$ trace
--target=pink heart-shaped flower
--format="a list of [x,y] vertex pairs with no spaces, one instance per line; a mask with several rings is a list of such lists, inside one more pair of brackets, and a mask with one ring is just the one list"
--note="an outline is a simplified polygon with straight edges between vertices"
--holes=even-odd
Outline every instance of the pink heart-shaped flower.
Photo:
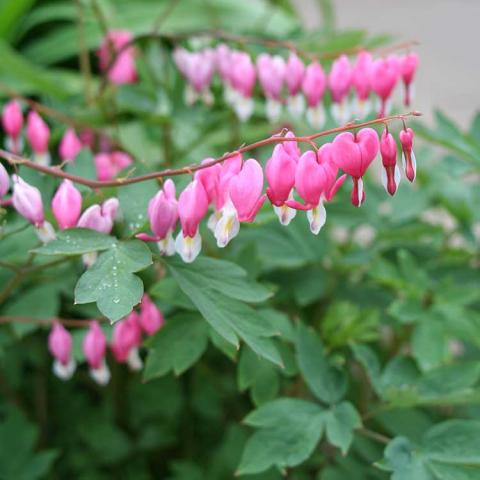
[[359,178],[363,176],[370,165],[378,153],[379,145],[379,141],[377,133],[374,129],[366,128],[361,130],[355,135],[350,132],[346,132],[342,133],[335,138],[332,144],[332,159],[336,166],[348,174],[355,178]]

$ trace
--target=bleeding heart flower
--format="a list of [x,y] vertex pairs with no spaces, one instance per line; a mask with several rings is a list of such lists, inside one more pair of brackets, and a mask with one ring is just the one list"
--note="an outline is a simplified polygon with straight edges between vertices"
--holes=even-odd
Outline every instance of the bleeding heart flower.
[[201,237],[199,231],[199,224],[208,211],[208,198],[202,183],[198,180],[193,180],[182,192],[179,197],[178,204],[178,212],[182,230],[178,235],[175,242],[176,250],[185,262],[189,263],[193,262],[200,252],[201,248]]
[[15,100],[11,100],[4,106],[2,114],[2,121],[3,127],[7,135],[6,147],[14,153],[19,155],[21,148],[20,136],[23,126],[23,115],[20,104]]
[[394,55],[390,55],[389,57],[375,60],[372,65],[371,74],[371,83],[373,91],[378,95],[381,103],[380,110],[378,116],[381,117],[385,116],[389,109],[389,99],[400,76],[400,62],[398,56]]
[[48,145],[50,136],[50,132],[49,128],[42,118],[34,111],[29,111],[27,118],[27,127],[26,134],[29,142],[34,153],[34,157],[36,162],[43,165],[50,165],[50,157],[48,151]]
[[352,82],[356,92],[356,101],[354,104],[354,113],[361,118],[367,116],[370,111],[371,105],[370,107],[369,97],[371,90],[371,72],[373,60],[370,53],[363,51],[358,54],[356,62],[352,72]]
[[345,132],[338,135],[334,140],[332,146],[332,159],[336,166],[352,177],[353,183],[353,187],[351,199],[353,205],[360,206],[364,201],[365,197],[365,193],[363,189],[363,182],[362,178],[369,166],[377,155],[379,147],[379,140],[376,131],[370,128],[364,128],[354,135],[350,132]]
[[76,364],[72,354],[72,338],[69,332],[58,321],[54,321],[53,326],[48,338],[48,343],[49,351],[55,359],[53,366],[53,373],[59,378],[63,380],[67,380],[71,378],[76,368]]
[[175,252],[175,243],[173,239],[173,234],[178,218],[178,204],[176,198],[176,194],[175,185],[170,178],[165,183],[163,188],[150,200],[148,208],[148,214],[152,231],[154,236],[142,233],[135,236],[144,241],[157,241],[160,253],[171,257]]
[[150,336],[157,332],[164,324],[164,318],[161,312],[157,306],[151,299],[147,294],[144,294],[141,303],[140,310],[140,314],[138,318],[139,324],[145,333]]
[[289,95],[287,99],[287,107],[289,111],[293,116],[298,118],[303,112],[305,108],[305,99],[301,92],[303,79],[305,74],[305,66],[302,60],[297,56],[295,52],[290,52],[288,60],[286,65],[285,80],[288,89]]
[[10,184],[10,181],[8,173],[2,163],[0,163],[0,199],[8,192]]
[[256,61],[259,80],[267,100],[266,103],[266,108],[267,118],[271,121],[275,121],[280,116],[282,104],[281,101],[281,93],[286,74],[286,64],[282,57],[277,55],[271,56],[268,54],[264,53],[259,55]]
[[[299,156],[290,154],[286,146],[289,142],[285,142],[276,146],[273,151],[272,156],[266,163],[266,174],[268,185],[266,193],[282,225],[288,225],[295,215],[296,211],[286,205],[286,200],[293,199],[292,192],[295,182],[295,173]],[[292,132],[288,132],[286,136],[293,136]]]
[[143,363],[139,355],[138,348],[141,342],[141,329],[139,324],[138,315],[134,310],[125,318],[115,323],[112,336],[112,341],[110,346],[115,359],[120,363],[127,363],[131,370],[141,370]]
[[320,64],[316,62],[313,62],[307,66],[302,84],[302,88],[306,98],[308,106],[307,111],[307,119],[312,127],[318,128],[322,127],[325,121],[325,115],[323,105],[321,101],[324,94],[327,82],[327,78]]
[[263,185],[263,170],[259,163],[253,159],[249,159],[244,164],[240,171],[229,180],[227,200],[221,211],[221,217],[216,224],[214,232],[218,247],[224,247],[238,234],[240,226],[240,222],[252,222],[265,200],[266,195],[262,195]]
[[110,371],[105,361],[106,350],[107,344],[105,336],[102,329],[97,321],[91,321],[89,330],[85,336],[83,342],[83,351],[90,368],[90,375],[95,382],[101,385],[107,385],[110,379]]

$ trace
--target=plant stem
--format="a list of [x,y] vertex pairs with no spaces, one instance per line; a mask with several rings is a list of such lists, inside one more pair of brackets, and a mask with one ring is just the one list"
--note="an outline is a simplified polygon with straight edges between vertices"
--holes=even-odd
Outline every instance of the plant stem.
[[218,163],[221,163],[235,155],[244,153],[261,147],[266,145],[291,141],[310,144],[316,139],[325,136],[369,126],[380,124],[385,124],[394,120],[402,120],[407,117],[413,116],[414,117],[423,115],[419,112],[413,111],[407,113],[388,116],[369,121],[358,123],[351,122],[343,126],[312,134],[307,136],[291,137],[287,137],[276,135],[244,146],[232,152],[227,153],[222,156],[207,163],[194,165],[178,168],[168,168],[160,171],[152,172],[139,176],[105,181],[91,180],[63,171],[55,167],[50,167],[41,165],[8,151],[0,149],[0,157],[3,158],[13,165],[23,165],[29,168],[55,177],[68,179],[76,183],[93,188],[116,187],[137,183],[149,180],[185,174],[191,174],[195,171],[210,167]]

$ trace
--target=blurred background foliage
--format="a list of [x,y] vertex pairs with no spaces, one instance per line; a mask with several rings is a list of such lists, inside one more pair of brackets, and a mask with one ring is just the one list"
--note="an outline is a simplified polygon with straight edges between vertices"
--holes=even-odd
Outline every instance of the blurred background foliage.
[[[271,210],[265,207],[254,225],[246,226],[228,248],[220,251],[206,233],[204,254],[240,265],[248,273],[236,286],[247,297],[262,287],[269,294],[256,299],[255,318],[266,317],[281,335],[275,341],[283,368],[260,357],[244,345],[238,352],[205,323],[200,305],[213,297],[216,308],[237,322],[241,303],[221,275],[221,266],[206,258],[200,267],[188,267],[200,285],[208,285],[217,274],[217,286],[189,295],[186,272],[173,260],[141,273],[146,288],[167,316],[167,326],[145,345],[146,367],[142,377],[112,362],[113,378],[108,388],[96,387],[82,368],[70,382],[62,383],[51,374],[51,361],[46,346],[47,329],[29,322],[0,325],[0,479],[24,480],[45,478],[211,480],[232,478],[239,465],[247,479],[279,480],[283,469],[290,479],[344,480],[393,478],[397,480],[480,479],[480,290],[479,286],[480,190],[480,115],[465,132],[443,113],[437,112],[435,125],[409,122],[424,142],[417,141],[418,176],[415,185],[403,183],[395,197],[387,199],[374,168],[368,175],[367,202],[360,210],[351,207],[346,187],[328,208],[328,222],[318,237],[312,236],[301,213],[287,229],[278,225]],[[326,23],[315,32],[304,32],[293,5],[287,0],[76,1],[2,0],[0,7],[0,93],[5,101],[12,93],[29,96],[62,114],[47,117],[57,140],[65,130],[64,114],[77,125],[102,127],[125,149],[139,158],[135,172],[196,162],[269,135],[288,124],[299,134],[310,132],[306,124],[285,117],[278,126],[266,123],[259,101],[253,119],[243,126],[223,104],[184,106],[183,83],[172,63],[170,42],[145,40],[138,43],[139,84],[101,89],[94,53],[107,28],[127,28],[136,34],[214,29],[291,40],[307,51],[318,52],[379,45],[390,40],[389,36],[373,37],[362,31],[336,31],[333,5],[327,0],[318,0]],[[69,261],[45,270],[29,269],[0,307],[0,314],[40,318],[65,317],[90,318],[99,315],[94,306],[72,306],[72,289],[83,268],[77,263]],[[0,259],[34,266],[46,259],[30,259],[28,250],[36,245],[35,235],[18,216],[2,218]],[[128,221],[142,215],[156,186],[155,182],[118,189],[125,220],[115,233],[126,238],[143,226]],[[34,172],[21,171],[48,198],[54,191],[55,181]],[[80,361],[83,329],[74,331],[77,356]],[[86,192],[86,204],[96,201],[108,192]],[[8,285],[13,273],[0,268],[0,285]],[[94,176],[86,157],[77,173]],[[82,53],[87,55],[91,68],[79,65]],[[268,158],[269,148],[257,153],[262,162]],[[246,45],[252,55],[263,48]]]

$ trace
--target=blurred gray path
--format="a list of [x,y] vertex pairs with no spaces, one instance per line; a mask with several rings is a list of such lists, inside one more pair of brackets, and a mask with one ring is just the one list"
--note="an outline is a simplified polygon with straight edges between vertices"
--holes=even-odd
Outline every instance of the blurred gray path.
[[[421,66],[416,84],[415,108],[427,113],[427,119],[431,119],[431,111],[436,107],[441,108],[464,126],[468,125],[475,112],[480,109],[480,0],[335,0],[337,26],[341,29],[354,28],[365,28],[372,33],[390,33],[396,36],[400,41],[414,39],[422,44],[417,48],[421,58]],[[307,26],[314,27],[320,20],[317,8],[317,0],[295,0]]]

